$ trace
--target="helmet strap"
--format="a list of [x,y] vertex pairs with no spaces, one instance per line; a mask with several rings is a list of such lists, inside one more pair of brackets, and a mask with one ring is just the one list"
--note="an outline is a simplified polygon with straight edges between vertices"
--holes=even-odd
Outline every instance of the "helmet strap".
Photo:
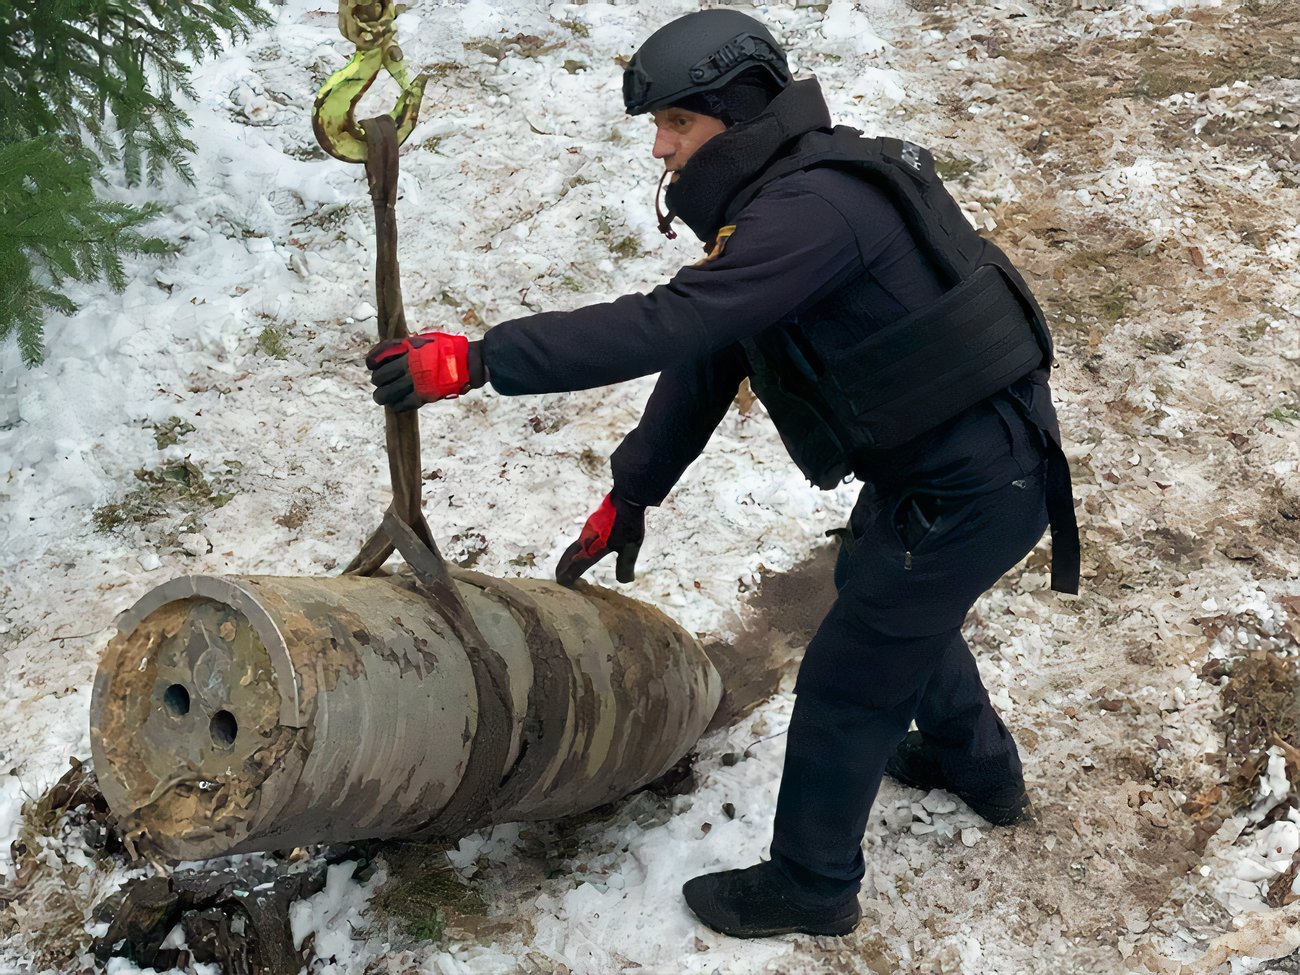
[[660,200],[664,190],[664,183],[672,176],[672,171],[665,170],[657,186],[655,193],[655,210],[658,221],[658,229],[669,240],[675,240],[678,235],[670,226],[676,215],[670,208],[666,213],[661,209]]

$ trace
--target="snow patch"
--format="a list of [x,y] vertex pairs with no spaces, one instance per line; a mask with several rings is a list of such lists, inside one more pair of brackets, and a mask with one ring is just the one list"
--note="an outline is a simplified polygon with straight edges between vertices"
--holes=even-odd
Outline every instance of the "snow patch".
[[860,55],[871,55],[883,53],[890,45],[876,33],[868,18],[852,0],[831,0],[820,27],[822,36],[835,48],[846,49]]
[[21,810],[26,797],[18,776],[14,770],[7,769],[0,772],[0,883],[12,880],[13,865],[10,853],[11,845],[16,839],[21,827]]

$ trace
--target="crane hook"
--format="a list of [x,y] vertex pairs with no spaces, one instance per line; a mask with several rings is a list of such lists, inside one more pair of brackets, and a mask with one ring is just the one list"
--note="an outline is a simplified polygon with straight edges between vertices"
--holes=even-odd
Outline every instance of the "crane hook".
[[330,76],[316,97],[313,114],[313,129],[322,148],[334,157],[347,162],[364,162],[367,155],[365,133],[354,115],[355,106],[383,70],[399,84],[401,93],[391,115],[397,127],[398,144],[405,140],[415,126],[427,76],[422,74],[412,78],[403,60],[403,53],[397,44],[394,20],[406,7],[388,0],[339,0],[339,25],[341,33],[356,45],[357,50],[346,66]]

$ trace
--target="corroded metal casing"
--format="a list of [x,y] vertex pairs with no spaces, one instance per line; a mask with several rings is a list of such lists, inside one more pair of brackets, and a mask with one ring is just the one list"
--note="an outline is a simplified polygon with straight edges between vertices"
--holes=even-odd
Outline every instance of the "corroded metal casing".
[[500,580],[457,572],[456,585],[487,642],[505,662],[510,706],[491,735],[508,737],[503,766],[471,783],[465,775],[480,728],[474,671],[463,645],[417,584],[408,577],[368,578],[182,577],[153,590],[124,615],[97,672],[91,708],[91,739],[96,771],[104,796],[130,839],[153,856],[178,861],[335,841],[441,832],[438,813],[456,798],[457,828],[573,814],[621,797],[664,773],[695,743],[719,703],[721,681],[695,639],[652,607],[592,586],[567,589],[543,580]]

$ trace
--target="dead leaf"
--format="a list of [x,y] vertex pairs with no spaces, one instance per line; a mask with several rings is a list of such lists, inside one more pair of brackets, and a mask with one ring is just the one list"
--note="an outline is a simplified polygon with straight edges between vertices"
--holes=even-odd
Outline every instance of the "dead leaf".
[[1281,596],[1278,601],[1286,611],[1288,617],[1284,625],[1296,643],[1300,644],[1300,596]]
[[[1220,634],[1227,624],[1228,620],[1225,614],[1209,617],[1201,617],[1193,618],[1192,622],[1201,628],[1206,637],[1212,640]],[[1225,675],[1226,671],[1217,675],[1213,680]],[[1203,668],[1202,677],[1208,677]],[[1217,664],[1217,660],[1210,663]],[[1221,664],[1218,669],[1222,670]]]
[[1221,548],[1222,553],[1231,559],[1239,561],[1247,561],[1256,558],[1258,551],[1246,535],[1238,534],[1228,540]]
[[742,381],[735,398],[735,402],[739,411],[743,415],[749,415],[754,405],[757,401],[757,397],[752,390],[748,378]]
[[1213,786],[1188,799],[1180,808],[1195,822],[1199,822],[1208,818],[1221,801],[1223,795],[1221,786]]

